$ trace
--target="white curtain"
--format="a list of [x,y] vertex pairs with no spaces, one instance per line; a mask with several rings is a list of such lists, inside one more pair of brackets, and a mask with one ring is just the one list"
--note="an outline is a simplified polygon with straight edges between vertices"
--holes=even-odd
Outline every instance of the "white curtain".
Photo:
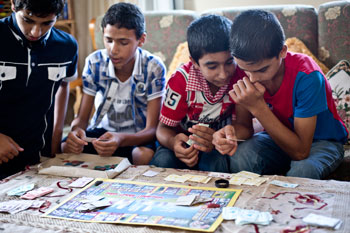
[[111,5],[118,2],[129,2],[138,5],[139,0],[73,0],[74,15],[76,26],[76,38],[78,42],[79,46],[79,63],[78,67],[79,73],[80,76],[84,65],[85,58],[93,51],[91,39],[89,33],[88,26],[91,19],[104,14]]

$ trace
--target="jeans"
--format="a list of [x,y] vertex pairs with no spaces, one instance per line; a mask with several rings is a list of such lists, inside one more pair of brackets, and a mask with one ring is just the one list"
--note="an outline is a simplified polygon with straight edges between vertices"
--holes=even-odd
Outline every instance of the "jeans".
[[253,172],[264,175],[270,175],[277,174],[298,177],[321,179],[326,177],[339,166],[343,159],[344,151],[342,143],[333,141],[323,140],[315,140],[313,141],[309,155],[306,159],[298,161],[293,160],[283,151],[279,147],[266,132],[261,132],[256,134],[250,139],[242,143],[240,143],[235,154],[231,157],[229,157],[230,163],[230,172],[235,173],[244,170]]
[[208,153],[202,152],[199,153],[199,160],[196,166],[191,168],[177,158],[172,150],[162,146],[159,146],[153,158],[150,163],[150,165],[154,165],[158,167],[170,168],[185,169],[192,169],[204,171],[226,172],[230,172],[229,171],[228,155],[222,155],[215,149]]

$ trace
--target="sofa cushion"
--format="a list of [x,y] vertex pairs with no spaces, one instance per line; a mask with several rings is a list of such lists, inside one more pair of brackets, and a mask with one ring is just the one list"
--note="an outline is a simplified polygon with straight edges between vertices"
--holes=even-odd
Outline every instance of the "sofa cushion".
[[[326,75],[329,81],[332,88],[333,96],[335,100],[338,112],[340,116],[343,120],[349,132],[350,132],[350,64],[347,60],[342,60],[329,71]],[[350,140],[350,135],[348,137]]]
[[245,10],[258,9],[266,10],[274,13],[279,20],[285,32],[286,38],[296,37],[303,41],[313,54],[317,55],[318,51],[318,30],[317,13],[316,9],[312,6],[306,5],[296,5],[292,4],[284,5],[280,5],[260,6],[248,7],[250,6],[240,7],[232,7],[213,9],[205,12],[202,14],[219,14],[224,16],[232,20],[240,13]]
[[318,58],[328,67],[332,67],[338,63],[339,61],[344,59],[350,61],[350,30],[349,26],[350,16],[350,1],[334,1],[332,2],[328,2],[320,5],[318,13],[318,34],[319,47]]
[[176,49],[178,45],[186,40],[186,33],[188,25],[196,18],[198,17],[194,11],[178,10],[177,11],[161,12],[144,12],[146,23],[147,38],[143,48],[158,56],[162,59],[166,66],[168,67],[175,53]]
[[176,51],[171,62],[170,63],[169,68],[167,74],[167,80],[170,78],[173,73],[175,73],[176,69],[181,65],[186,63],[190,60],[189,57],[188,43],[186,42],[182,42],[184,43],[181,43],[177,46]]
[[288,38],[285,42],[285,43],[288,47],[288,51],[305,54],[311,57],[319,66],[322,70],[325,75],[329,70],[322,62],[318,60],[316,56],[315,57],[302,41],[295,37],[291,37],[293,38]]

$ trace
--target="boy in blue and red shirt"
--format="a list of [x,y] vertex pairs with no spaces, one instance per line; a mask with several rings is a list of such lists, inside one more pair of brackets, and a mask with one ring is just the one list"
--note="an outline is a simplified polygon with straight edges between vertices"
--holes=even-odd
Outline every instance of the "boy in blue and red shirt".
[[[261,174],[285,174],[289,176],[293,176],[320,179],[325,177],[335,170],[342,160],[344,155],[343,144],[346,140],[348,133],[336,110],[332,95],[331,87],[318,66],[312,59],[305,55],[287,52],[287,47],[284,43],[285,36],[282,28],[276,17],[271,13],[258,10],[249,10],[236,17],[233,23],[230,40],[231,51],[238,65],[248,76],[236,83],[230,94],[239,107],[245,109],[262,124],[264,131],[252,136],[251,124],[239,124],[247,121],[237,115],[236,125],[228,126],[215,134],[213,142],[218,150],[223,154],[231,154],[230,168],[232,173],[244,170],[255,172]],[[241,138],[246,139],[252,137],[238,146],[229,138]]]
[[[244,76],[244,72],[238,69],[229,50],[229,36],[231,21],[222,16],[208,15],[200,18],[192,22],[187,31],[187,39],[190,55],[190,62],[180,67],[171,77],[167,86],[167,94],[161,110],[160,121],[157,130],[157,138],[161,145],[152,159],[151,164],[161,167],[182,168],[189,168],[202,170],[228,172],[228,156],[222,156],[213,147],[212,136],[215,131],[231,123],[234,107],[233,102],[228,93],[236,81]],[[189,139],[195,143],[190,146],[186,146]],[[208,126],[200,125],[202,123]]]

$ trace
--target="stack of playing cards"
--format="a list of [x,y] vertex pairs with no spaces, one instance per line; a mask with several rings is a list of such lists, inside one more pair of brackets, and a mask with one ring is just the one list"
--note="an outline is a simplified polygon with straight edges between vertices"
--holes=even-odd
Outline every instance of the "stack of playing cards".
[[79,178],[70,184],[69,183],[69,187],[76,188],[80,188],[84,187],[93,180],[94,180],[94,178],[88,177],[83,177]]
[[30,183],[32,184],[26,184],[18,187],[7,192],[7,195],[10,196],[21,196],[25,194],[27,192],[34,189],[35,185],[36,184]]
[[112,205],[112,203],[106,198],[98,196],[89,196],[89,199],[82,200],[82,201],[80,202],[84,204],[79,206],[75,209],[83,212],[90,211],[97,209],[101,209]]
[[[185,143],[189,146],[190,146],[195,142],[190,139]],[[209,124],[199,123],[198,125],[202,126],[209,127]],[[200,137],[198,135],[194,134],[194,136]]]
[[274,180],[269,183],[280,187],[291,188],[295,188],[299,185],[297,184],[296,184],[284,182],[278,180]]
[[225,179],[229,179],[227,180],[231,179],[232,175],[233,176],[232,174],[217,172],[209,172],[208,175],[209,177],[213,177]]
[[302,220],[309,225],[325,227],[334,228],[332,229],[338,230],[340,227],[342,223],[343,222],[339,219],[328,217],[311,213],[302,219]]
[[268,180],[268,178],[259,177],[261,176],[258,174],[246,171],[241,171],[241,172],[234,174],[233,175],[229,181],[230,184],[237,185],[243,185],[241,184],[247,185],[251,185],[260,186],[260,185]]
[[54,191],[54,189],[49,187],[40,187],[40,188],[30,191],[20,197],[20,198],[30,200],[32,200],[38,197],[40,197],[50,193]]
[[213,198],[202,198],[198,196],[200,195],[184,195],[186,196],[181,196],[176,200],[175,205],[185,206],[189,206],[201,203],[204,203],[209,202],[213,200]]
[[204,176],[200,175],[195,175],[189,174],[181,175],[171,174],[164,178],[165,181],[170,181],[183,183],[187,181],[202,183],[208,183],[211,179],[211,177]]
[[261,212],[254,210],[243,209],[236,207],[225,207],[224,206],[222,215],[223,219],[228,220],[235,220],[236,225],[252,224],[265,225],[269,225],[273,219],[272,215],[268,212]]
[[40,208],[45,202],[46,201],[30,200],[12,200],[10,201],[4,202],[0,202],[0,212],[6,212],[12,214],[14,214],[20,212],[29,208]]

